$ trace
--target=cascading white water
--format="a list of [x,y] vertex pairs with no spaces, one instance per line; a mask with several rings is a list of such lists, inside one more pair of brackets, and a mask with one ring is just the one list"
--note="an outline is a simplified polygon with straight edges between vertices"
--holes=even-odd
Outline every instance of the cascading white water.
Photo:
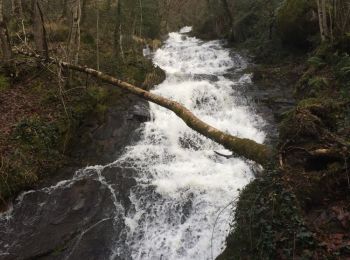
[[[5,236],[0,238],[0,257],[15,254],[34,232],[40,238],[42,227],[46,233],[52,226],[51,220],[44,225],[40,225],[42,218],[59,216],[52,221],[61,229],[78,234],[72,241],[71,247],[62,252],[63,259],[79,259],[90,248],[99,259],[104,259],[111,254],[110,259],[175,260],[198,260],[213,259],[221,252],[228,232],[232,214],[233,201],[237,198],[238,190],[244,187],[253,177],[249,165],[241,159],[235,158],[227,159],[218,155],[213,151],[224,150],[221,146],[198,134],[186,126],[184,122],[171,112],[154,104],[150,104],[152,120],[142,125],[140,141],[126,148],[125,153],[110,165],[90,167],[77,171],[72,179],[62,181],[50,187],[25,192],[19,197],[11,210],[0,215],[0,234]],[[166,80],[151,91],[182,103],[202,120],[228,133],[262,142],[266,135],[260,130],[264,123],[262,119],[254,114],[241,96],[238,89],[250,81],[250,75],[241,72],[245,65],[244,59],[224,48],[220,41],[205,42],[186,35],[192,29],[186,26],[178,33],[171,33],[164,46],[155,53],[153,59],[154,63],[166,71]],[[94,229],[106,225],[111,234],[96,238],[96,233],[90,234]],[[129,178],[135,178],[131,185],[120,189],[127,182],[115,180],[124,174],[130,174]],[[103,245],[100,252],[100,243],[89,245],[89,234]],[[128,202],[120,196],[130,194],[131,207],[125,206]],[[116,171],[107,171],[115,166]],[[92,195],[86,201],[84,196]],[[83,216],[81,220],[75,216]],[[90,212],[89,218],[85,215]],[[62,232],[63,239],[66,233]]]
[[[171,112],[154,104],[150,104],[152,120],[145,124],[140,142],[127,148],[126,153],[113,164],[138,170],[138,185],[133,188],[131,194],[132,208],[126,218],[126,223],[129,228],[127,241],[132,253],[132,259],[195,259],[202,260],[215,258],[221,251],[228,233],[232,206],[226,207],[238,196],[238,190],[245,186],[252,178],[251,170],[243,160],[235,158],[228,159],[215,155],[214,151],[224,149],[217,144],[201,136],[189,128]],[[178,33],[171,33],[164,46],[154,54],[154,63],[166,71],[166,80],[151,91],[182,103],[204,121],[222,130],[238,136],[252,139],[258,142],[264,142],[265,135],[259,128],[264,122],[243,104],[235,88],[251,78],[248,74],[234,80],[224,77],[228,70],[241,70],[245,66],[242,58],[233,59],[228,50],[223,48],[220,41],[205,42],[186,35],[191,29],[187,26]]]

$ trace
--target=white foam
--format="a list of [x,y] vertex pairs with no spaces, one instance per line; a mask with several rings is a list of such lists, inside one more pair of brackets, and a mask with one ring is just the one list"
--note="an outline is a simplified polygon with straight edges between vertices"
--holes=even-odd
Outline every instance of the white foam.
[[182,28],[181,28],[179,32],[179,33],[183,34],[188,33],[192,31],[192,27],[190,26],[186,26]]

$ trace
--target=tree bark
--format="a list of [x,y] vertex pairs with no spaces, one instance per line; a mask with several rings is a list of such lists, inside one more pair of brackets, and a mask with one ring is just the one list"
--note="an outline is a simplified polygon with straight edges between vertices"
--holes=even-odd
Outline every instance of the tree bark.
[[40,53],[40,55],[44,56],[48,59],[48,47],[46,35],[46,30],[44,24],[43,14],[38,0],[34,0],[33,3],[33,31],[35,46],[36,50]]
[[96,1],[96,62],[97,70],[101,69],[100,68],[100,58],[99,41],[99,31],[100,17],[100,13],[98,1]]
[[[249,139],[241,138],[225,133],[209,125],[198,118],[189,110],[181,104],[177,102],[146,91],[133,85],[108,75],[100,71],[70,63],[52,59],[50,59],[50,62],[62,67],[87,74],[95,77],[104,82],[111,84],[137,96],[168,109],[175,113],[179,117],[191,128],[206,137],[216,142],[236,154],[245,158],[256,162],[262,165],[268,164],[273,152],[268,146],[261,144]],[[16,53],[42,60],[45,62],[45,59],[36,54],[23,51],[16,51]]]
[[319,23],[320,32],[322,41],[325,41],[330,39],[330,29],[328,25],[328,19],[327,10],[326,5],[327,7],[326,0],[317,0],[318,13]]
[[327,17],[326,0],[321,0],[322,4],[322,20],[323,28],[326,39],[329,39],[329,31]]
[[79,60],[80,42],[80,30],[81,8],[81,4],[80,0],[74,0],[71,7],[71,23],[70,34],[67,49],[68,57],[68,61],[72,63],[77,64]]
[[317,0],[318,15],[319,25],[320,33],[322,42],[323,41],[327,40],[326,39],[324,30],[323,21],[323,16],[322,9],[320,1],[321,0]]
[[4,5],[3,4],[3,0],[0,0],[0,41],[2,54],[3,58],[3,62],[5,66],[6,66],[10,65],[12,56],[11,46],[6,23],[4,17],[3,13],[3,9]]

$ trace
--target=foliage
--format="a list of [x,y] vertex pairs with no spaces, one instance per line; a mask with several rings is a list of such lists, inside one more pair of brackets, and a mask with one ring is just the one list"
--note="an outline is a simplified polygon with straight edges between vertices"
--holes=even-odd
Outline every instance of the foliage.
[[346,87],[350,87],[350,58],[349,54],[345,54],[340,57],[338,62],[335,67],[335,70],[336,74],[339,78],[343,82],[348,86]]
[[57,126],[53,123],[42,122],[39,118],[34,117],[34,118],[25,119],[17,124],[14,131],[14,138],[22,144],[27,146],[33,149],[34,147],[37,152],[42,152],[46,153],[51,151],[52,148],[56,147],[58,140],[58,130]]
[[324,129],[330,129],[334,130],[337,126],[337,123],[341,109],[341,103],[335,101],[331,99],[319,98],[307,98],[300,101],[294,109],[286,113],[280,125],[280,140],[283,142],[288,140],[292,143],[295,140],[301,141],[306,140],[310,142],[314,139],[318,141],[321,137]]
[[326,65],[326,62],[321,58],[317,56],[314,56],[310,58],[309,57],[308,62],[309,64],[317,68],[318,68],[322,67]]
[[10,86],[8,79],[8,78],[1,74],[0,75],[0,92],[5,90],[9,88]]
[[329,84],[326,78],[322,77],[314,77],[309,80],[308,85],[312,87],[320,88],[328,86]]
[[219,260],[234,259],[290,259],[297,256],[311,256],[316,244],[313,233],[306,226],[304,222],[294,194],[290,191],[285,189],[282,183],[281,176],[281,172],[273,169],[266,169],[262,175],[251,183],[241,192],[234,216],[232,231],[227,239],[227,248],[219,258]]

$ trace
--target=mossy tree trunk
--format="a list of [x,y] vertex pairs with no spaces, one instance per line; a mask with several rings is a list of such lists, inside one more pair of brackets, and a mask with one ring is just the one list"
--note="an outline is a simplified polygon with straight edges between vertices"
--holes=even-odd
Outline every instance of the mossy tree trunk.
[[[257,143],[253,140],[241,138],[233,136],[211,126],[198,118],[188,109],[178,102],[162,97],[123,81],[91,68],[81,66],[66,62],[51,59],[51,62],[65,68],[84,73],[95,77],[107,83],[111,84],[151,102],[161,106],[170,110],[183,120],[189,127],[206,137],[222,145],[227,149],[238,155],[258,163],[265,166],[268,163],[272,153],[269,147],[265,145]],[[17,53],[32,57],[39,59],[43,59],[39,55],[22,51],[17,51]]]

